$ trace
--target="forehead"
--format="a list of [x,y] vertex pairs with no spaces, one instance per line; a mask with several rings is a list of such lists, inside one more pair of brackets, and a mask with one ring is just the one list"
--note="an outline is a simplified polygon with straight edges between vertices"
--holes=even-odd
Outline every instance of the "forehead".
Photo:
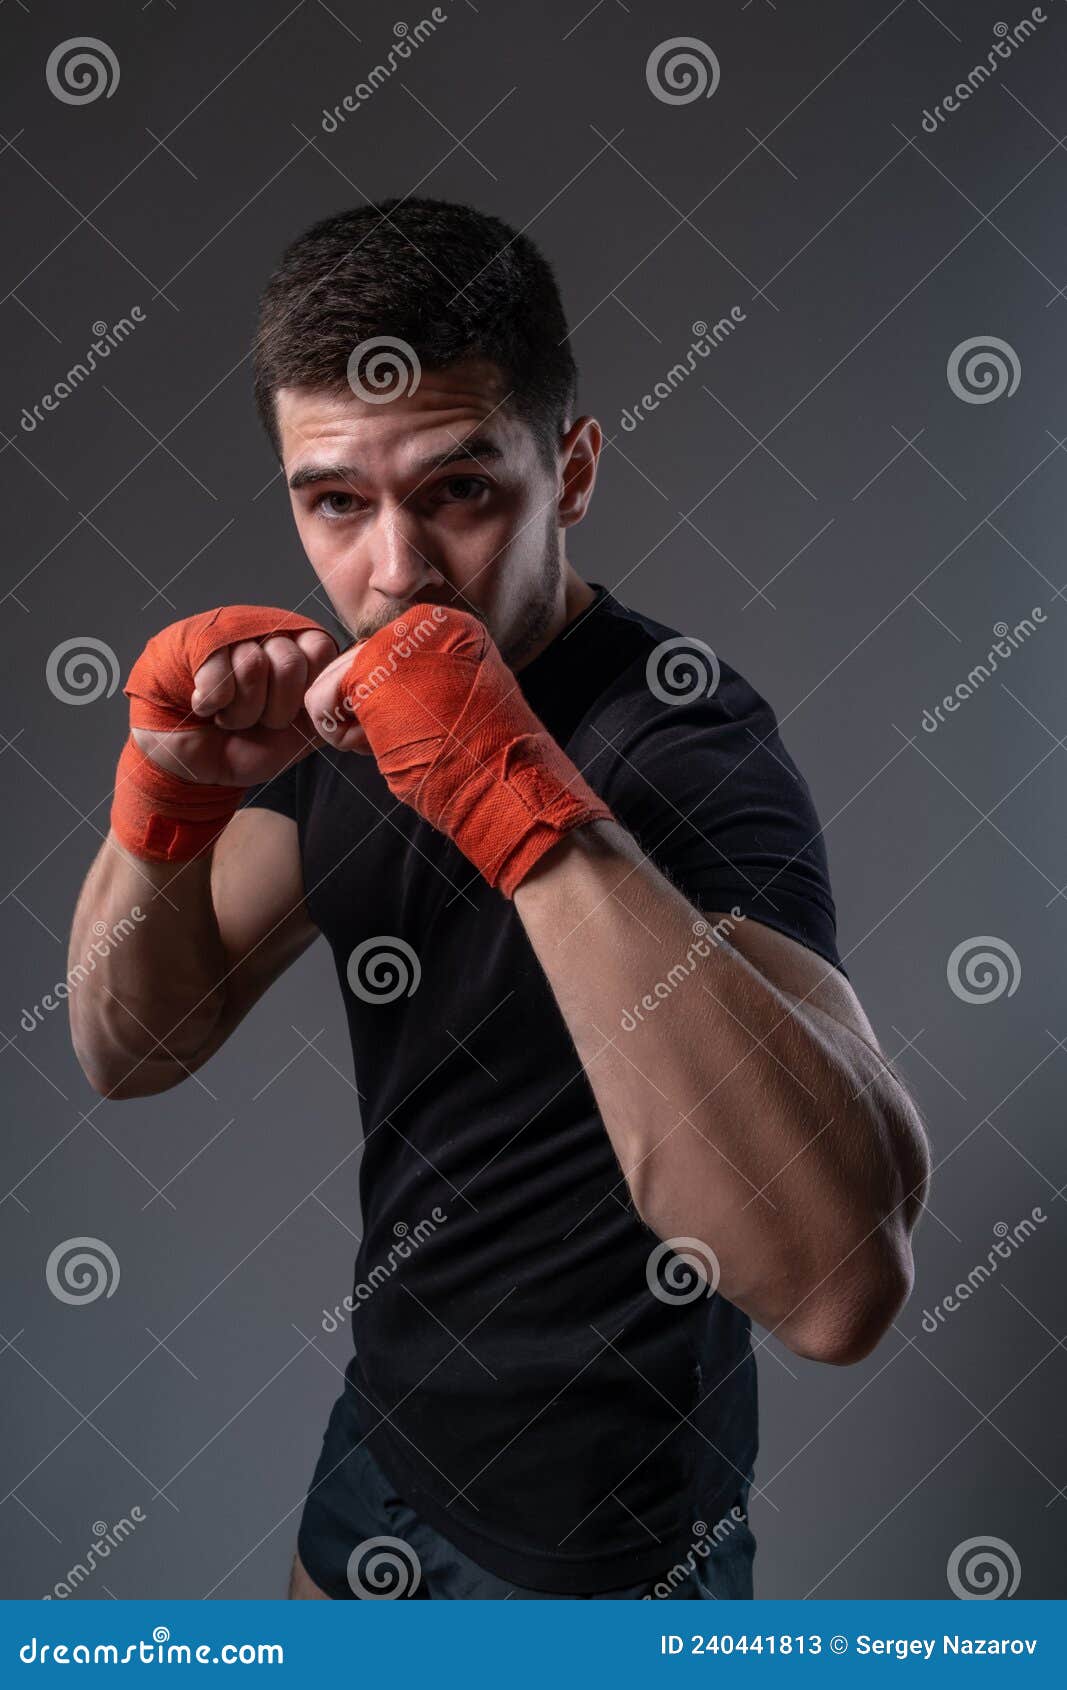
[[286,473],[321,455],[339,456],[339,447],[350,447],[349,458],[402,468],[405,462],[448,447],[472,434],[489,435],[510,455],[520,456],[533,445],[528,430],[505,404],[509,394],[500,369],[486,360],[469,359],[440,370],[421,369],[413,389],[387,397],[361,398],[356,391],[333,392],[321,388],[282,386],[275,393],[276,416]]

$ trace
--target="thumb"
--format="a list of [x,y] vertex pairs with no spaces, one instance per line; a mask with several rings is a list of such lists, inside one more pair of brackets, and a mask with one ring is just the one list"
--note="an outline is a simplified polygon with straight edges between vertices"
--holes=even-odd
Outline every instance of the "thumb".
[[343,682],[355,654],[366,641],[358,641],[326,666],[308,688],[304,697],[304,703],[312,728],[332,749],[370,754],[371,746],[354,710],[347,705],[342,690]]

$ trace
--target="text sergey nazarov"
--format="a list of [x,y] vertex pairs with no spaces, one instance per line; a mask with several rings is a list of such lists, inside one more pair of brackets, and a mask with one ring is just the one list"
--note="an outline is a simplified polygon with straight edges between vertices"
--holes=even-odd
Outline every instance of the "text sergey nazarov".
[[674,1656],[686,1654],[724,1654],[819,1655],[825,1651],[837,1655],[852,1653],[857,1655],[892,1656],[898,1659],[918,1657],[928,1660],[934,1655],[1036,1655],[1038,1639],[1014,1637],[971,1637],[960,1634],[942,1634],[940,1641],[935,1637],[878,1637],[859,1633],[853,1640],[838,1632],[826,1640],[819,1634],[724,1634],[683,1636],[675,1634],[660,1634],[660,1653]]

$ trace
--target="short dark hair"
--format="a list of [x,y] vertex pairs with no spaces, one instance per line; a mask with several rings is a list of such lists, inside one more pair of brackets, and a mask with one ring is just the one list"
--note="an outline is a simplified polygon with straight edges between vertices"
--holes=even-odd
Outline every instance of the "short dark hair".
[[280,385],[319,387],[337,393],[347,392],[349,355],[362,343],[381,336],[408,342],[426,369],[442,369],[470,355],[492,360],[502,371],[509,395],[504,407],[528,423],[546,467],[552,469],[576,400],[577,375],[565,315],[553,270],[534,242],[499,219],[466,205],[428,198],[390,199],[337,213],[312,225],[286,248],[261,297],[253,351],[254,387],[257,409],[278,458],[282,458],[273,396]]

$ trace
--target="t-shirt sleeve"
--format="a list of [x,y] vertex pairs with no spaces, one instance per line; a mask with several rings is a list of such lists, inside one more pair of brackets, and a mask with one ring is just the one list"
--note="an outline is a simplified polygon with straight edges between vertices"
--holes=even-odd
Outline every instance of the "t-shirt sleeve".
[[256,806],[271,809],[296,821],[298,817],[298,777],[303,761],[292,764],[270,780],[253,786],[248,789],[238,808]]
[[615,741],[618,753],[602,795],[659,869],[701,912],[740,912],[782,932],[817,953],[848,978],[838,952],[835,908],[823,835],[809,787],[782,742],[771,706],[737,677],[735,709],[714,695],[667,706],[632,733]]

